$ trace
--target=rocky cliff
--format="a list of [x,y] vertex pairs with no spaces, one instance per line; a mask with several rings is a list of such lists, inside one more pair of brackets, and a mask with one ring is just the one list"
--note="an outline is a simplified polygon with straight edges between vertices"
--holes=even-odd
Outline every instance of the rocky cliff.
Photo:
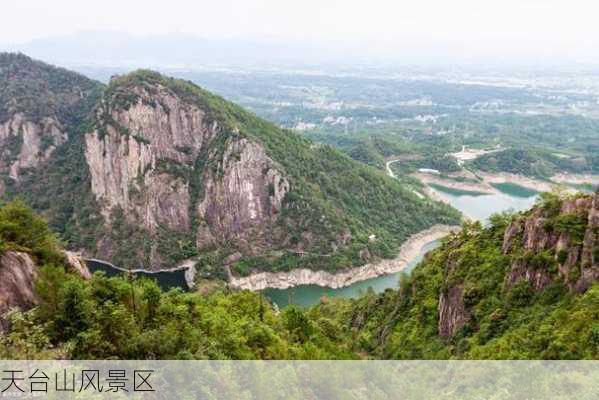
[[324,302],[319,308],[320,316],[341,308],[340,320],[345,321],[359,350],[384,358],[397,359],[444,359],[448,358],[499,359],[566,359],[597,358],[597,332],[599,321],[599,248],[597,223],[599,194],[542,193],[537,204],[528,211],[494,215],[487,226],[469,222],[464,223],[461,231],[449,237],[407,276],[401,279],[398,290],[388,290],[380,294],[369,294],[348,304]]
[[[150,268],[172,267],[183,260],[204,255],[217,264],[226,264],[225,260],[235,257],[233,269],[236,273],[255,272],[276,269],[275,263],[321,270],[325,264],[343,268],[365,263],[380,255],[365,226],[376,222],[362,220],[372,207],[367,198],[357,200],[353,192],[380,191],[363,180],[376,177],[372,172],[329,149],[320,153],[307,142],[266,122],[188,82],[172,79],[150,71],[138,71],[129,75],[113,78],[95,112],[92,130],[85,133],[85,159],[90,172],[91,189],[105,222],[106,234],[99,239],[96,253],[120,263],[136,261],[135,267]],[[403,225],[404,235],[395,236],[398,244],[409,234],[430,227],[429,222],[455,222],[449,211],[434,210],[437,205],[423,202],[419,205],[403,191],[393,188],[402,213],[408,208],[440,215],[416,223],[420,228]],[[351,183],[357,188],[344,193],[336,180],[345,168],[358,168],[363,176]],[[362,201],[365,207],[358,222],[351,214]],[[379,182],[385,191],[388,182]],[[392,235],[384,234],[384,239],[392,239]],[[123,239],[130,244],[124,248]]]
[[[500,251],[501,256],[497,257],[497,269],[505,263],[505,271],[501,289],[504,295],[513,297],[515,292],[523,296],[532,296],[556,285],[563,285],[569,292],[582,293],[599,280],[599,195],[563,195],[545,194],[544,200],[530,211],[514,216],[501,235]],[[464,326],[472,322],[472,307],[481,295],[475,282],[464,279],[470,260],[464,258],[463,249],[458,248],[448,251],[444,272],[446,287],[439,296],[439,305],[438,332],[441,337],[451,337]],[[465,292],[465,285],[471,291]]]
[[19,55],[0,55],[2,86],[8,89],[0,94],[0,175],[3,179],[3,198],[21,197],[44,215],[70,248],[126,268],[163,269],[195,260],[200,278],[227,278],[223,265],[229,265],[236,277],[261,272],[285,272],[301,268],[334,272],[395,257],[406,238],[437,224],[455,224],[461,217],[450,207],[416,196],[397,182],[329,147],[316,145],[296,134],[280,128],[187,81],[178,80],[143,70],[113,78],[107,86]]
[[[99,89],[100,85],[80,75],[35,61],[21,54],[0,53],[0,173],[13,182],[18,182],[22,174],[29,172],[45,163],[56,149],[67,141],[80,115],[91,108],[88,100],[93,97],[92,93]],[[5,178],[0,183],[0,194],[7,182]]]
[[[163,232],[175,232],[192,238],[198,250],[226,244],[239,248],[247,254],[255,253],[268,244],[276,219],[281,210],[283,199],[291,185],[280,167],[268,156],[262,146],[240,135],[239,131],[218,121],[198,105],[197,98],[182,98],[160,75],[144,72],[146,80],[131,82],[129,77],[114,80],[100,107],[96,110],[96,128],[85,135],[85,155],[91,174],[91,189],[108,224],[114,223],[113,218],[123,217],[128,224],[134,224],[152,238]],[[149,265],[157,267],[165,264],[164,255],[155,247],[150,250]],[[107,237],[102,247],[108,252],[114,245]],[[123,214],[114,215],[117,208]],[[129,104],[122,103],[125,96]]]
[[[4,328],[4,321],[2,318],[6,313],[12,309],[28,310],[37,304],[38,297],[35,291],[35,285],[39,267],[29,253],[21,251],[5,251],[0,254],[0,328]],[[67,266],[70,270],[86,279],[90,279],[91,275],[82,259],[75,253],[65,252],[65,261]]]
[[512,222],[506,231],[502,248],[504,254],[509,255],[520,251],[520,256],[514,258],[510,272],[507,278],[507,285],[510,287],[522,280],[529,282],[536,290],[540,290],[553,282],[556,278],[564,281],[570,290],[583,292],[599,278],[599,194],[593,197],[585,196],[576,196],[563,200],[560,204],[556,199],[542,207],[537,207],[529,214]]

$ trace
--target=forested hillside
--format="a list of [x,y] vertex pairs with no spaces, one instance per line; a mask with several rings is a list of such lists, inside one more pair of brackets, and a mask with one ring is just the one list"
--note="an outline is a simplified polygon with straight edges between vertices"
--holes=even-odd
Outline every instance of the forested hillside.
[[[410,276],[404,276],[397,290],[388,290],[382,294],[369,293],[355,300],[322,300],[321,304],[308,309],[290,307],[278,312],[258,293],[221,290],[205,295],[174,290],[164,294],[152,281],[124,277],[107,278],[99,273],[87,281],[68,272],[58,263],[41,267],[37,286],[40,298],[39,307],[25,313],[19,312],[9,315],[10,331],[0,339],[0,353],[3,357],[146,358],[340,358],[429,359],[461,358],[472,359],[564,359],[597,358],[599,354],[599,196],[547,194],[533,210],[517,214],[496,215],[488,227],[468,223],[461,232],[447,239],[440,248],[429,254]],[[14,204],[0,210],[1,227],[15,226]],[[32,242],[12,239],[10,246],[37,249],[39,237]],[[5,249],[12,231],[4,228],[0,232]],[[27,238],[27,229],[20,229],[23,238]],[[43,242],[53,242],[45,233]]]
[[437,224],[457,224],[461,217],[447,205],[419,198],[399,182],[372,168],[359,163],[330,147],[315,144],[297,134],[278,127],[189,82],[142,70],[112,79],[107,87],[74,73],[38,62],[19,54],[3,54],[2,59],[8,66],[9,89],[2,95],[10,117],[5,142],[0,142],[7,161],[2,173],[4,199],[22,198],[45,217],[68,247],[125,267],[153,269],[173,267],[186,260],[195,259],[200,273],[207,278],[226,278],[225,259],[234,273],[244,275],[258,270],[287,271],[298,267],[335,271],[394,256],[407,237]]

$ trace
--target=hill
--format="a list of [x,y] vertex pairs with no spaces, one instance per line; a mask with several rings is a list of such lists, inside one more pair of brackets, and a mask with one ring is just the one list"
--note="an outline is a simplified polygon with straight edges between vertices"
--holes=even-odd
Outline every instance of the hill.
[[83,120],[97,98],[101,85],[76,73],[35,61],[22,54],[0,53],[0,172],[3,178],[0,182],[0,193],[4,192],[4,187],[20,180],[21,176],[45,163],[57,149],[69,140],[69,134]]
[[338,314],[350,333],[348,340],[358,343],[356,350],[368,352],[375,358],[428,359],[462,358],[481,359],[596,359],[599,355],[599,283],[599,195],[560,196],[545,193],[541,202],[527,213],[496,215],[486,229],[477,224],[466,225],[461,233],[447,240],[407,277],[402,280],[400,289],[379,295],[370,295],[349,304],[321,305],[321,312]]
[[[255,270],[280,271],[301,267],[333,271],[363,264],[376,259],[392,257],[408,236],[438,223],[456,223],[460,216],[447,206],[432,201],[419,199],[399,183],[327,146],[318,146],[296,134],[279,128],[189,82],[169,78],[151,71],[140,70],[125,76],[115,77],[106,88],[92,82],[89,86],[103,94],[89,107],[90,102],[76,103],[80,118],[67,126],[65,140],[40,163],[30,168],[26,176],[7,185],[5,198],[20,196],[49,219],[51,225],[72,248],[84,249],[86,253],[126,267],[156,268],[171,267],[187,259],[197,260],[200,274],[206,277],[225,277],[224,263],[241,276]],[[13,56],[22,69],[39,69],[38,63],[21,56]],[[66,71],[45,66],[45,80],[52,81],[64,75]],[[21,73],[14,80],[27,84],[30,74]],[[28,110],[28,104],[13,96],[20,110]],[[39,88],[39,97],[47,93]]]
[[[131,280],[128,276],[108,278],[99,272],[87,281],[66,269],[57,252],[56,242],[41,221],[19,206],[11,205],[0,208],[0,274],[6,271],[5,256],[17,248],[38,262],[53,261],[40,268],[36,284],[37,308],[3,315],[8,333],[0,336],[0,354],[4,358],[73,358],[80,359],[111,358],[142,359],[208,358],[213,359],[354,359],[359,358],[392,359],[596,359],[599,355],[599,194],[568,197],[548,195],[534,208],[524,213],[497,215],[486,229],[477,224],[466,224],[462,232],[449,238],[401,281],[399,289],[379,294],[369,293],[355,300],[324,300],[317,306],[304,310],[292,306],[278,312],[258,293],[220,290],[207,295],[172,290],[164,294],[153,281],[144,279]],[[15,223],[24,219],[30,221],[17,230]],[[32,306],[27,303],[19,305],[26,310]]]

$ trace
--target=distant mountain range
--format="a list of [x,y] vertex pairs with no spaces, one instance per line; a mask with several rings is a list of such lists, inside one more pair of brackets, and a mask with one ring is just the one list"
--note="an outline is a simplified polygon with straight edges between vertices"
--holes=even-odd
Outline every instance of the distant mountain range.
[[273,66],[289,65],[293,64],[299,68],[303,65],[325,65],[331,63],[339,65],[350,57],[357,63],[368,61],[355,48],[338,43],[323,44],[266,39],[211,39],[188,35],[178,34],[147,36],[134,36],[123,32],[89,31],[72,35],[51,37],[18,44],[0,43],[0,50],[23,52],[36,58],[60,65],[69,66],[102,66],[136,68],[144,67],[169,68],[192,67],[197,68],[223,66],[260,66],[263,70]]

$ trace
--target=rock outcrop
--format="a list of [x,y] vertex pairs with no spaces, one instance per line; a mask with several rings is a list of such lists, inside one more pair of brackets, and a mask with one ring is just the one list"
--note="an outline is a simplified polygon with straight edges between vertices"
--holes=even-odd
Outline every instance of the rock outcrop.
[[[528,211],[515,216],[503,233],[503,240],[496,243],[497,249],[484,249],[490,254],[500,253],[493,261],[497,263],[496,268],[504,268],[500,263],[505,262],[506,271],[501,288],[502,295],[508,297],[517,284],[526,283],[516,295],[528,290],[539,293],[552,284],[562,284],[572,293],[582,293],[599,280],[599,193],[592,196],[580,194],[570,195],[549,195],[549,199]],[[441,338],[451,338],[464,326],[472,323],[472,307],[479,299],[481,289],[471,276],[467,281],[468,268],[473,268],[472,263],[478,260],[462,248],[459,237],[453,242],[449,243],[442,260],[444,280],[440,292],[438,304],[438,333]],[[464,263],[461,255],[466,255]]]
[[267,233],[270,232],[282,208],[285,195],[290,189],[289,182],[272,160],[267,155],[262,147],[244,139],[231,143],[225,151],[222,162],[223,176],[219,179],[210,171],[204,171],[205,192],[203,201],[197,207],[199,219],[206,222],[197,232],[197,247],[202,248],[228,241],[243,243],[243,248],[248,252],[261,247],[260,242],[264,243],[268,241]]
[[452,336],[467,323],[470,321],[470,312],[466,309],[463,298],[463,287],[458,285],[450,287],[446,292],[441,293],[439,298],[438,313],[439,318],[438,325],[438,332],[440,337],[447,338]]
[[62,145],[67,139],[67,135],[60,123],[53,118],[44,118],[39,122],[28,120],[26,116],[21,113],[17,113],[8,120],[0,125],[0,148],[2,151],[0,158],[0,169],[9,175],[13,180],[18,181],[22,171],[31,168],[35,168],[45,161],[47,161],[57,146]]
[[[21,54],[0,53],[0,175],[6,175],[18,184],[23,174],[41,166],[49,159],[56,149],[65,143],[73,132],[77,123],[92,109],[88,101],[101,85],[76,73],[35,61]],[[0,181],[0,195],[4,190],[4,182]]]
[[[85,136],[85,156],[90,169],[92,191],[101,206],[101,212],[108,224],[112,223],[113,214],[116,209],[122,210],[127,223],[139,226],[152,238],[160,228],[194,237],[198,250],[224,244],[237,246],[246,254],[256,253],[268,243],[271,232],[283,205],[283,200],[291,185],[279,166],[268,156],[262,146],[245,138],[219,123],[197,104],[157,81],[150,85],[135,85],[125,88],[119,87],[118,77],[113,89],[96,112],[96,129]],[[163,265],[162,255],[154,249],[150,257],[150,264],[154,269]],[[128,105],[122,104],[120,97],[125,94],[132,99]]]
[[[35,291],[35,282],[38,275],[38,266],[33,259],[28,253],[19,251],[6,251],[0,254],[0,328],[3,328],[3,321],[1,317],[7,312],[14,308],[25,310],[37,305],[38,297]],[[80,275],[85,279],[91,278],[91,274],[81,257],[77,253],[65,252],[65,256],[66,266],[73,272]]]
[[0,316],[13,308],[27,309],[33,307],[37,301],[37,296],[34,290],[34,284],[37,273],[37,267],[32,259],[27,253],[12,251],[8,251],[0,255]]
[[512,254],[516,248],[522,249],[523,256],[514,258],[511,270],[506,279],[506,283],[509,288],[521,280],[529,281],[534,289],[541,290],[555,280],[555,272],[551,267],[556,264],[558,277],[565,281],[570,289],[579,292],[586,290],[591,284],[599,278],[599,242],[597,234],[599,230],[599,195],[593,196],[577,196],[564,200],[555,215],[541,207],[534,208],[527,216],[515,220],[507,229],[504,238],[503,251],[506,256]]

